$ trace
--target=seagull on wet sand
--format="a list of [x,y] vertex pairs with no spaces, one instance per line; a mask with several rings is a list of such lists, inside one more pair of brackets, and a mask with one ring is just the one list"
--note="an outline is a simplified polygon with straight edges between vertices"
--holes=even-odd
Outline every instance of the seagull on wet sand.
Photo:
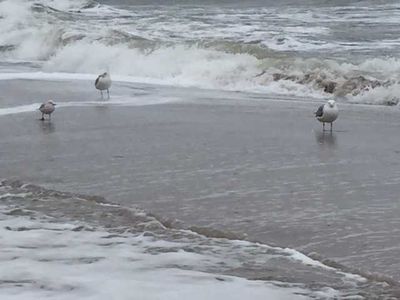
[[323,131],[325,131],[325,123],[330,123],[330,131],[332,131],[332,123],[337,119],[339,112],[338,108],[335,101],[334,100],[330,100],[325,104],[320,106],[318,109],[315,113],[317,120],[323,123]]
[[51,120],[51,113],[53,113],[55,109],[56,104],[51,100],[47,100],[49,101],[43,103],[39,108],[39,109],[42,114],[42,118],[40,120],[44,121],[45,120],[44,116],[45,114],[49,115],[49,120]]
[[111,84],[112,83],[110,75],[106,72],[98,76],[95,82],[95,88],[101,91],[102,98],[103,96],[103,90],[107,90],[108,96],[108,98],[110,98],[109,91]]

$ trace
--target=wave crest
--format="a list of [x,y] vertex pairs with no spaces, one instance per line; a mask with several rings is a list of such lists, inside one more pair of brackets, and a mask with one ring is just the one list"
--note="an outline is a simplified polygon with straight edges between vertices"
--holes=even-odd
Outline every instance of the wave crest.
[[[137,81],[206,88],[293,95],[319,98],[338,97],[350,102],[358,103],[398,105],[400,61],[394,58],[372,58],[359,63],[351,61],[344,62],[332,59],[302,57],[299,53],[275,51],[264,45],[263,41],[240,42],[222,39],[177,41],[173,38],[166,40],[147,36],[139,30],[131,32],[122,26],[101,26],[102,19],[92,19],[95,12],[101,15],[106,11],[112,15],[120,13],[119,17],[127,18],[114,8],[109,8],[94,1],[45,0],[39,1],[16,1],[7,0],[0,3],[0,55],[8,59],[15,59],[21,61],[40,61],[43,70],[52,72],[89,73],[98,73],[108,69],[114,74],[135,77]],[[85,28],[81,20],[91,19],[90,28]],[[110,15],[104,14],[105,21]]]

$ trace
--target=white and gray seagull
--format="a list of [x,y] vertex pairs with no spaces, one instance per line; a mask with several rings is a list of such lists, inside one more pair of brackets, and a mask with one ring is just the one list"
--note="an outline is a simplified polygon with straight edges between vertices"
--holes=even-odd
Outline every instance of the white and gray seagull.
[[106,72],[98,76],[95,82],[95,88],[101,91],[101,95],[103,98],[103,90],[107,90],[108,96],[108,98],[110,98],[109,89],[111,85],[112,82],[109,73]]
[[40,120],[44,121],[45,120],[44,116],[45,114],[49,115],[49,120],[51,120],[51,113],[53,113],[55,109],[56,103],[55,103],[51,100],[49,100],[45,102],[39,107],[39,109],[42,114],[42,118]]
[[323,131],[325,131],[325,123],[330,123],[330,131],[332,131],[332,124],[338,117],[339,111],[335,101],[334,100],[330,100],[325,104],[320,106],[316,112],[315,113],[317,120],[323,123]]

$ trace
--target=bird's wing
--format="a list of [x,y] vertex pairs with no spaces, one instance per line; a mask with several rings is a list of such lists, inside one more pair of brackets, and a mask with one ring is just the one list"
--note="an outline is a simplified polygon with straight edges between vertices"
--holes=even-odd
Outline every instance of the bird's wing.
[[44,109],[45,105],[46,104],[41,104],[40,108],[39,106],[39,110],[40,110]]
[[323,115],[323,111],[324,105],[321,105],[315,113],[315,116],[318,117],[322,117]]
[[97,85],[99,80],[101,76],[98,76],[95,82],[95,87]]

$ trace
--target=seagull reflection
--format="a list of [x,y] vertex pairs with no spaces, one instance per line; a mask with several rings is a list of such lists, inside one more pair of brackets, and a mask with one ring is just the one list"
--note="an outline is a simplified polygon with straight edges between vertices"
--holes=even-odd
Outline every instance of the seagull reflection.
[[333,148],[335,148],[337,143],[337,139],[335,133],[326,131],[319,131],[315,133],[317,143],[322,147]]
[[39,124],[40,128],[44,134],[50,134],[54,132],[55,130],[55,126],[54,122],[40,122]]

